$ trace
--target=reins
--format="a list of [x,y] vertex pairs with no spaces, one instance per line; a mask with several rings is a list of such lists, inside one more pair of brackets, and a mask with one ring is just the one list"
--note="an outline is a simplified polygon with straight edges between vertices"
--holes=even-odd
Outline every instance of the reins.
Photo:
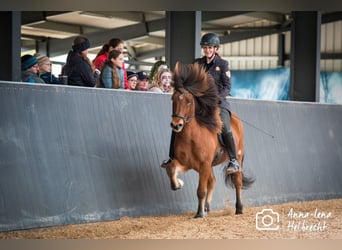
[[184,115],[178,114],[173,114],[172,117],[175,117],[183,119],[185,123],[187,123],[191,121],[192,118],[193,120],[193,116],[185,117]]
[[244,124],[246,124],[262,133],[272,138],[273,140],[275,137],[275,136],[258,127],[247,121],[241,118],[242,117],[235,116],[236,118],[241,120]]

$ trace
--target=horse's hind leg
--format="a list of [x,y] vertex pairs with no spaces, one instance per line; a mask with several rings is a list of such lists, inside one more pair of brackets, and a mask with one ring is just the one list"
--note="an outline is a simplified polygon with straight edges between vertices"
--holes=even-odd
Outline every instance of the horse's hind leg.
[[236,193],[236,202],[235,206],[236,210],[235,214],[242,214],[243,212],[243,207],[241,199],[242,187],[242,172],[238,172],[234,174],[233,173],[232,179],[233,177],[233,182],[235,187]]

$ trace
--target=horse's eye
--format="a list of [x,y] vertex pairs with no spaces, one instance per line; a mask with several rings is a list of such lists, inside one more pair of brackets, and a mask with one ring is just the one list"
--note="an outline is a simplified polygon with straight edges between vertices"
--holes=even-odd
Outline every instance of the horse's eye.
[[191,99],[189,100],[188,100],[187,104],[188,106],[192,104],[193,100]]

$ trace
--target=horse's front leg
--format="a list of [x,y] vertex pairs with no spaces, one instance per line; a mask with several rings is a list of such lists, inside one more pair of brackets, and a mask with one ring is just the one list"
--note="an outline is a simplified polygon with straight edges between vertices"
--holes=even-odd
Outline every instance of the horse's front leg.
[[197,191],[198,203],[198,207],[197,212],[194,218],[203,218],[207,217],[207,213],[205,209],[206,193],[206,191],[202,190],[199,187]]
[[199,183],[197,191],[198,205],[197,214],[196,212],[195,218],[203,218],[207,217],[206,205],[207,197],[208,178],[208,174],[204,171],[200,171],[199,174]]

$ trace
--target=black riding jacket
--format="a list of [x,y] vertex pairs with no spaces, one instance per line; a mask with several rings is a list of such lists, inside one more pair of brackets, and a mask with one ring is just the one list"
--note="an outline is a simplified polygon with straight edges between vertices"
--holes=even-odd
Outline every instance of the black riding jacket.
[[229,69],[228,62],[220,57],[221,56],[216,55],[212,61],[211,63],[207,64],[206,61],[206,57],[199,58],[195,59],[194,63],[198,63],[206,69],[206,72],[213,76],[213,77],[218,88],[219,94],[220,108],[224,108],[230,111],[231,110],[230,105],[226,98],[229,94],[230,96],[231,84],[230,73]]

